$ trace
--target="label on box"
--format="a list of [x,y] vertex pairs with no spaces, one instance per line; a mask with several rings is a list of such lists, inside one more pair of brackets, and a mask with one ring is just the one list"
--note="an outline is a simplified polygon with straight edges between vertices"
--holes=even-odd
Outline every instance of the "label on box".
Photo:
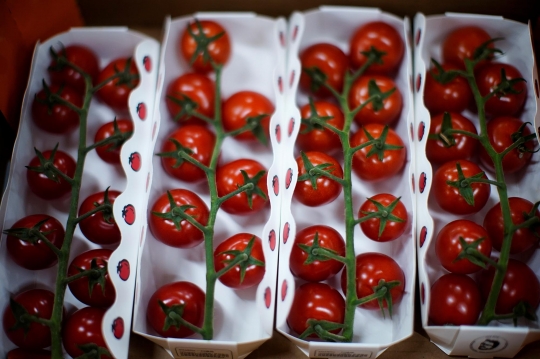
[[322,350],[317,350],[314,357],[329,358],[368,358],[372,357],[373,352],[359,351],[342,351]]
[[233,357],[231,350],[209,349],[204,349],[184,348],[177,347],[175,350],[175,358],[209,358],[230,359],[234,358]]

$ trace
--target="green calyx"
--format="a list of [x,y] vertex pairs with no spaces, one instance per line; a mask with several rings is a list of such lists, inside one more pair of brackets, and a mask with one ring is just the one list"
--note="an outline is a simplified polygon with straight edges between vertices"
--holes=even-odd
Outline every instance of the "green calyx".
[[344,337],[330,333],[330,331],[338,330],[344,328],[344,324],[338,323],[322,320],[308,319],[307,323],[308,327],[299,337],[299,339],[304,339],[313,334],[326,341],[339,342],[345,341]]
[[[255,236],[253,236],[248,243],[244,250],[229,250],[221,252],[217,255],[230,255],[234,257],[233,259],[227,259],[223,260],[223,263],[231,265],[227,270],[227,271],[231,269],[237,265],[240,270],[240,283],[243,283],[247,269],[252,266],[259,266],[264,267],[265,263],[253,257],[251,254],[255,241]],[[224,274],[225,272],[221,273]]]
[[366,156],[368,158],[374,155],[376,155],[379,161],[383,161],[384,157],[384,151],[399,150],[403,148],[403,146],[386,144],[386,141],[389,129],[386,125],[378,138],[374,138],[364,127],[362,128],[365,135],[368,139],[372,145]]
[[190,60],[190,66],[194,63],[198,56],[201,55],[202,57],[203,65],[212,61],[208,48],[209,44],[217,40],[222,37],[226,33],[222,32],[211,37],[207,37],[204,33],[203,28],[201,24],[198,19],[194,19],[195,23],[198,30],[198,34],[195,34],[189,23],[187,29],[188,33],[193,39],[196,43],[196,47],[195,51]]
[[392,318],[393,307],[393,303],[391,294],[391,290],[395,287],[399,286],[402,283],[399,281],[393,281],[387,282],[382,278],[377,285],[372,288],[374,293],[368,296],[359,299],[354,303],[359,306],[373,300],[377,300],[379,306],[383,316],[385,319],[384,303],[386,303],[388,312],[390,318]]
[[403,219],[398,217],[392,213],[400,201],[401,197],[399,197],[394,200],[387,206],[385,206],[379,202],[370,198],[367,199],[378,209],[374,212],[362,211],[362,214],[369,216],[370,219],[374,218],[379,219],[379,226],[378,239],[382,236],[388,222],[388,221],[397,222],[401,223],[406,221]]
[[167,195],[169,200],[170,206],[170,211],[163,213],[153,211],[152,214],[156,216],[173,222],[177,230],[182,231],[181,222],[189,219],[186,217],[190,217],[193,219],[197,219],[193,216],[191,216],[186,213],[187,209],[195,208],[195,206],[189,205],[184,205],[178,206],[175,201],[170,191],[167,191]]
[[[258,183],[261,179],[266,173],[266,171],[262,170],[250,178],[246,171],[240,170],[243,178],[243,182],[244,182],[243,186],[247,186],[244,191],[246,193],[248,205],[250,209],[252,209],[253,201],[253,196],[256,195],[262,198],[266,201],[267,197],[263,191],[258,185]],[[237,185],[239,189],[242,186]]]
[[30,166],[26,166],[26,168],[32,171],[45,174],[47,178],[57,183],[60,183],[61,178],[59,178],[58,172],[59,170],[55,167],[54,162],[55,157],[57,149],[59,144],[57,143],[51,153],[48,159],[46,159],[41,151],[34,147],[35,153],[41,165],[34,167]]
[[8,229],[3,231],[3,233],[20,239],[24,241],[36,245],[41,238],[41,236],[46,236],[52,233],[54,231],[40,231],[41,226],[47,222],[50,218],[46,218],[32,226],[34,227],[28,228],[24,227],[18,228],[14,228]]
[[177,140],[173,138],[169,138],[169,141],[175,145],[175,151],[164,152],[158,153],[157,156],[164,158],[172,158],[176,160],[175,164],[172,167],[176,169],[182,165],[185,161],[185,156],[190,156],[194,152],[190,149],[181,145]]
[[301,123],[306,127],[299,132],[302,134],[308,133],[314,130],[324,130],[324,123],[326,123],[334,118],[333,116],[320,116],[317,111],[314,101],[311,96],[309,99],[310,112],[310,116],[307,118],[302,118]]

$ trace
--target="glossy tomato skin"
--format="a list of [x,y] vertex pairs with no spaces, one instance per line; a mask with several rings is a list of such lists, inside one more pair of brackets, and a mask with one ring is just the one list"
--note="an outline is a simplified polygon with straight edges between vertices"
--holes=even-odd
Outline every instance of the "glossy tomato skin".
[[[16,323],[16,319],[9,304],[8,304],[3,313],[3,328],[6,335],[14,344],[23,349],[41,349],[50,346],[51,342],[51,334],[50,330],[47,326],[34,322],[30,324],[29,330],[26,334],[23,328],[19,328],[15,330],[10,330]],[[40,289],[33,289],[14,295],[13,300],[22,306],[30,315],[34,315],[40,318],[47,319],[51,318],[54,302],[54,294],[48,290]]]
[[317,43],[303,50],[300,56],[300,60],[302,68],[302,73],[300,79],[300,86],[304,91],[312,93],[318,96],[325,97],[330,96],[332,92],[322,85],[314,92],[312,88],[312,81],[310,77],[305,71],[311,69],[316,68],[322,72],[326,77],[326,83],[340,94],[342,90],[345,72],[348,70],[348,60],[347,56],[341,49],[334,45],[329,43]]
[[[104,245],[111,245],[118,244],[121,239],[121,234],[119,228],[111,214],[109,222],[105,221],[103,210],[90,216],[79,222],[80,229],[87,239],[94,243]],[[80,216],[94,209],[96,202],[99,206],[104,203],[104,192],[99,192],[91,195],[83,201],[79,209],[79,216]],[[108,197],[112,206],[121,192],[113,190],[108,190]]]
[[[58,258],[41,239],[38,239],[35,244],[18,238],[9,234],[6,238],[6,243],[7,251],[13,261],[22,267],[31,270],[39,270],[51,267],[57,263]],[[63,244],[65,232],[62,224],[55,218],[45,214],[28,215],[14,223],[11,228],[32,228],[40,222],[46,219],[48,220],[39,227],[39,231],[43,233],[50,232],[44,236],[56,247],[60,248]]]
[[[50,110],[47,103],[43,103],[48,97],[44,89],[36,94],[32,104],[32,117],[35,124],[41,129],[48,132],[56,134],[62,134],[69,133],[76,129],[79,125],[79,117],[76,112],[64,105],[60,104],[53,104]],[[49,87],[51,93],[59,95],[63,100],[71,103],[78,108],[82,108],[83,100],[80,94],[71,88],[66,86],[62,87],[52,83]]]
[[[121,146],[115,148],[115,145],[112,143],[106,145],[97,147],[96,151],[99,157],[104,161],[111,164],[121,164],[120,156]],[[100,127],[96,133],[94,140],[95,143],[99,142],[108,138],[114,135],[114,122],[108,122]],[[123,133],[129,132],[133,132],[133,122],[128,119],[120,119],[116,121],[119,131]]]
[[396,72],[400,65],[404,52],[404,44],[401,36],[397,30],[392,26],[382,21],[374,21],[366,24],[357,29],[350,40],[350,54],[349,56],[352,67],[357,68],[361,67],[367,60],[367,57],[361,53],[367,51],[374,47],[378,50],[386,53],[382,58],[383,64],[374,63],[366,70],[371,73],[384,74],[392,74]]
[[[92,50],[87,47],[79,45],[71,45],[57,51],[58,55],[63,56],[69,61],[91,76],[93,85],[95,81],[99,72],[99,64],[97,56]],[[66,66],[61,69],[56,69],[57,63],[54,59],[48,69],[52,83],[60,85],[65,85],[70,87],[82,94],[84,94],[86,87],[85,80],[83,76],[72,68],[68,66]]]
[[119,78],[108,81],[96,94],[105,104],[116,110],[127,110],[128,106],[128,99],[131,92],[139,83],[139,73],[133,59],[120,58],[114,60],[105,67],[99,74],[97,79],[97,83],[101,83],[109,78],[119,72],[124,72],[129,64],[129,74],[133,77],[126,83],[122,82],[119,84]]
[[[389,178],[400,172],[405,163],[407,155],[407,151],[403,141],[396,132],[389,128],[385,143],[389,145],[401,146],[401,149],[389,150],[384,150],[383,155],[383,160],[380,161],[377,154],[373,154],[367,157],[373,145],[365,147],[359,150],[353,155],[352,164],[353,171],[363,180],[370,181],[375,181]],[[364,131],[367,131],[372,137],[376,139],[380,138],[384,130],[384,126],[379,124],[368,124],[359,129],[356,133],[353,134],[350,140],[351,147],[355,147],[367,142],[369,140]]]
[[[473,191],[474,205],[469,205],[461,195],[458,188],[449,185],[446,181],[457,181],[458,178],[457,163],[460,163],[464,176],[468,178],[484,171],[474,163],[466,160],[459,160],[457,161],[449,161],[444,164],[436,171],[434,175],[432,191],[439,206],[446,211],[455,214],[471,214],[480,211],[486,204],[491,191],[490,185],[485,183],[472,183],[471,187]],[[484,173],[482,178],[487,179]]]
[[[105,286],[104,290],[99,282],[93,286],[91,294],[89,288],[89,277],[83,277],[69,283],[69,288],[72,293],[78,300],[87,305],[95,307],[109,307],[113,304],[116,297],[114,287],[110,279],[108,274],[105,274]],[[92,267],[92,261],[95,260],[98,267],[102,268],[107,266],[112,251],[108,249],[94,249],[82,253],[73,259],[68,269],[68,277],[78,274],[81,270],[90,270]]]
[[[229,60],[231,49],[231,45],[228,33],[226,31],[221,25],[213,21],[207,20],[198,21],[202,29],[202,33],[208,38],[210,38],[223,33],[221,37],[208,45],[208,52],[213,62],[217,64],[224,64]],[[180,40],[180,54],[189,65],[198,45],[189,32],[188,27],[196,35],[201,34],[196,22],[191,22],[183,33]],[[213,71],[213,68],[210,62],[205,62],[200,52],[191,66],[194,71],[203,74]]]
[[[342,190],[341,184],[325,176],[320,176],[316,181],[317,188],[314,189],[310,180],[298,181],[294,191],[294,196],[298,201],[307,206],[313,207],[322,205],[333,202],[340,194]],[[324,164],[331,164],[326,170],[336,177],[343,178],[343,171],[341,166],[335,158],[324,153],[315,151],[305,152],[305,154],[313,166]],[[307,173],[303,159],[300,155],[296,160],[298,167],[298,178]]]
[[230,193],[245,184],[241,171],[244,171],[251,179],[261,171],[265,171],[265,173],[259,180],[257,185],[261,191],[265,194],[266,199],[255,193],[251,194],[252,204],[252,208],[249,207],[248,198],[246,192],[240,193],[232,197],[223,203],[221,207],[227,213],[239,215],[245,215],[258,212],[266,206],[268,201],[267,174],[265,167],[257,161],[249,159],[239,159],[228,163],[218,168],[216,173],[218,197],[221,197]]
[[[504,222],[500,203],[498,203],[488,211],[484,219],[483,225],[489,234],[492,240],[494,248],[501,252],[504,236]],[[522,253],[534,247],[538,244],[540,233],[540,227],[533,228],[520,228],[513,234],[510,250],[510,254],[517,254]],[[518,197],[510,197],[509,200],[511,220],[514,225],[519,225],[528,219],[524,214],[529,214],[533,208],[533,203],[525,199]],[[540,211],[536,210],[532,216],[540,218]]]
[[[166,95],[166,105],[171,118],[175,119],[177,115],[184,107],[174,102],[179,100],[182,101],[187,97],[196,104],[196,111],[201,114],[210,118],[214,118],[215,108],[215,85],[213,81],[205,75],[194,73],[186,73],[177,78],[169,84]],[[176,119],[181,125],[193,124],[206,125],[205,121],[196,117],[187,115],[183,115]]]
[[[442,57],[444,63],[451,63],[459,68],[464,70],[465,68],[464,60],[467,58],[472,60],[475,50],[482,44],[491,39],[490,35],[484,30],[476,26],[464,26],[452,31],[445,39],[443,43]],[[483,61],[479,64],[481,66],[487,62]],[[488,47],[493,48],[493,43]]]
[[[226,267],[228,263],[236,257],[234,254],[224,252],[234,250],[241,251],[245,250],[250,241],[255,237],[250,256],[259,261],[266,263],[262,246],[262,242],[260,238],[249,233],[238,233],[220,243],[214,251],[214,264],[216,272]],[[265,266],[251,264],[246,268],[243,280],[241,282],[241,269],[239,265],[235,266],[223,275],[219,277],[219,281],[226,286],[235,289],[246,289],[258,285],[263,279],[265,272]]]
[[431,288],[431,300],[429,310],[429,318],[432,325],[471,325],[475,324],[480,314],[482,307],[482,301],[480,291],[475,281],[466,275],[450,273],[443,276],[434,283]]
[[[335,133],[328,129],[321,129],[313,128],[310,130],[307,125],[302,124],[296,142],[299,148],[304,151],[319,151],[329,154],[341,150],[341,142],[339,136]],[[309,104],[304,105],[301,109],[301,115],[302,119],[307,119],[314,115],[321,117],[331,117],[326,123],[342,131],[344,124],[344,117],[339,107],[330,102],[324,101],[315,101],[314,104],[316,113],[312,114],[311,108]]]
[[341,256],[345,257],[345,241],[338,231],[330,227],[323,225],[315,225],[303,229],[297,233],[294,244],[292,248],[289,261],[291,272],[297,277],[310,282],[317,282],[326,280],[334,276],[343,268],[344,264],[334,259],[322,260],[316,260],[308,264],[304,264],[308,258],[308,253],[301,249],[300,245],[312,246],[314,241],[315,235],[317,235],[319,246],[330,250]]
[[[372,218],[359,224],[365,235],[372,240],[379,242],[385,242],[392,241],[400,237],[404,232],[408,225],[408,217],[406,208],[400,200],[390,214],[403,220],[403,222],[388,220],[383,231],[379,236],[380,224],[381,220],[378,218]],[[378,210],[375,204],[369,200],[366,200],[359,209],[358,218],[362,218],[370,214],[378,211]],[[370,199],[379,203],[386,207],[396,200],[396,197],[391,194],[385,193],[380,193],[370,198]]]
[[[426,76],[424,92],[424,104],[433,116],[445,112],[452,112],[459,113],[467,109],[473,98],[472,92],[466,79],[460,76],[455,77],[454,79],[444,84],[437,81],[434,76],[439,74],[439,70],[435,67],[430,70]],[[450,64],[442,64],[443,69],[446,71],[459,69],[456,65]]]
[[182,318],[188,322],[196,326],[201,327],[203,322],[204,314],[205,293],[197,286],[190,282],[180,281],[167,284],[161,287],[153,294],[148,303],[147,308],[147,320],[155,331],[163,337],[182,338],[192,335],[194,332],[183,326],[178,327],[170,326],[168,330],[164,330],[166,316],[159,304],[160,301],[169,307],[177,305],[184,305],[184,309]]
[[467,259],[456,260],[459,254],[462,252],[463,248],[460,242],[461,237],[469,244],[482,238],[484,240],[475,248],[482,254],[487,257],[491,255],[492,243],[489,234],[483,227],[469,220],[463,219],[450,222],[441,229],[437,235],[435,247],[436,254],[443,267],[450,272],[460,274],[471,274],[480,271],[482,268]]
[[[71,192],[71,185],[62,178],[58,176],[58,182],[50,179],[46,176],[46,174],[27,169],[27,182],[32,192],[39,197],[46,200],[52,200],[61,198]],[[68,154],[62,151],[57,150],[54,156],[53,165],[59,170],[71,178],[75,175],[76,161]],[[40,167],[40,161],[36,155],[29,163],[28,167]],[[49,150],[42,152],[44,159],[50,159],[52,151]]]
[[[262,94],[252,91],[241,91],[234,94],[224,102],[222,110],[222,116],[223,126],[226,131],[234,131],[246,125],[248,118],[256,117],[264,114],[269,115],[262,118],[260,123],[267,137],[269,136],[269,127],[270,117],[274,111],[274,106],[271,101]],[[234,136],[239,140],[256,140],[255,136],[250,130]]]
[[39,349],[35,350],[27,349],[17,348],[12,350],[7,353],[6,359],[51,359],[51,352],[47,350]]
[[[98,347],[107,348],[101,328],[104,315],[105,315],[106,310],[102,308],[90,307],[85,307],[78,310],[69,316],[65,322],[63,328],[63,342],[64,348],[68,354],[74,358],[83,355],[83,351],[78,347],[93,343],[97,345]],[[106,359],[112,357],[105,355],[101,355],[99,359]]]
[[[177,229],[173,221],[159,217],[152,212],[166,213],[171,211],[171,206],[166,192],[157,199],[152,207],[149,222],[150,229],[155,238],[167,245],[178,248],[191,248],[196,246],[204,240],[203,234],[201,231],[186,220],[180,221],[180,230]],[[180,207],[186,205],[195,206],[186,210],[185,213],[195,218],[201,225],[206,226],[209,215],[209,209],[203,200],[195,193],[185,189],[174,189],[169,191],[171,194],[176,206]]]
[[[303,333],[308,327],[307,321],[310,319],[330,321],[336,323],[343,323],[345,315],[345,301],[342,295],[335,289],[324,283],[312,282],[304,284],[297,288],[291,308],[287,318],[287,324],[292,331],[299,335]],[[306,338],[318,338],[314,333]],[[341,329],[330,331],[335,334],[339,333]]]

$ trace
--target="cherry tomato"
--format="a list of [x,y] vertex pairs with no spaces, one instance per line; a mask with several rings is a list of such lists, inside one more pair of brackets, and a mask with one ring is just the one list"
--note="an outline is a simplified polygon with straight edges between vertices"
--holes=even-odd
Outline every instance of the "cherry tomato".
[[116,110],[126,110],[128,107],[128,99],[131,92],[139,83],[139,73],[135,64],[132,58],[121,58],[114,60],[105,67],[98,75],[97,82],[99,84],[105,81],[116,74],[121,73],[121,76],[108,81],[102,88],[97,91],[97,96],[106,104]]
[[[102,329],[102,323],[106,310],[102,308],[90,307],[83,307],[72,314],[66,320],[62,330],[63,336],[63,342],[64,348],[68,354],[74,358],[81,356],[85,352],[79,347],[94,343],[99,348],[108,349],[103,336]],[[113,358],[103,354],[99,356],[100,359]]]
[[[173,201],[175,210],[172,209],[171,203],[167,193],[160,196],[156,201],[152,207],[149,223],[152,233],[156,239],[170,246],[180,248],[191,248],[196,246],[201,243],[204,239],[203,233],[196,227],[186,220],[183,220],[173,213],[170,213],[171,217],[167,219],[161,216],[174,211],[181,211],[182,206],[194,206],[182,212],[192,217],[203,226],[207,225],[209,214],[209,209],[203,200],[195,193],[185,189],[174,189],[169,191]],[[178,218],[178,228],[174,222]]]
[[[505,231],[503,218],[500,203],[498,203],[488,211],[484,219],[483,225],[489,234],[492,240],[494,248],[501,252]],[[512,237],[512,241],[510,249],[510,254],[518,254],[526,251],[536,246],[538,243],[540,235],[540,226],[537,225],[529,228],[521,228],[516,231]],[[537,209],[531,214],[534,204],[525,199],[518,197],[510,197],[509,200],[511,220],[514,225],[519,225],[528,219],[534,217],[540,218],[540,211]]]
[[186,327],[179,324],[172,323],[168,324],[165,320],[170,320],[162,307],[160,303],[164,304],[171,312],[175,312],[180,315],[186,321],[198,327],[202,326],[204,315],[205,294],[199,287],[192,283],[184,281],[180,281],[167,284],[161,287],[153,294],[148,303],[147,308],[147,320],[155,331],[163,337],[182,338],[192,335],[194,332]]
[[[459,68],[464,70],[465,68],[464,60],[473,58],[475,50],[480,46],[491,39],[490,35],[484,30],[476,26],[463,26],[451,32],[445,39],[443,43],[442,57],[444,63],[451,63]],[[489,44],[488,48],[494,48],[493,44]],[[480,63],[480,67],[487,62],[483,61]]]
[[[104,245],[111,245],[118,244],[121,239],[121,234],[113,216],[111,206],[111,210],[97,212],[79,222],[79,226],[82,232],[87,239],[94,243]],[[79,216],[83,215],[91,211],[96,207],[105,203],[104,192],[99,192],[89,196],[84,200],[79,209]],[[108,190],[108,198],[112,206],[121,192],[113,190]]]
[[431,300],[429,310],[429,316],[430,322],[434,325],[471,325],[475,324],[480,314],[482,308],[481,301],[481,294],[475,281],[466,275],[450,273],[439,278],[431,287]]
[[[314,125],[302,123],[296,142],[299,148],[304,151],[318,151],[326,153],[330,153],[341,149],[341,142],[339,136],[335,133],[328,129],[323,128],[318,125]],[[330,102],[322,101],[315,101],[313,104],[315,108],[315,113],[313,113],[310,104],[307,104],[301,108],[301,115],[303,120],[308,121],[310,117],[328,118],[324,122],[342,131],[344,124],[344,117],[339,107]]]
[[68,102],[79,108],[83,106],[83,99],[76,91],[66,86],[63,87],[53,84],[38,92],[32,103],[32,117],[35,124],[41,129],[48,132],[58,134],[64,134],[69,133],[76,129],[79,125],[79,114],[65,105],[54,102],[52,96],[57,95]]
[[[43,199],[47,200],[51,200],[60,198],[71,192],[71,186],[68,182],[58,175],[51,171],[51,175],[57,179],[55,180],[47,178],[47,173],[27,169],[27,180],[29,187],[34,194]],[[62,151],[58,150],[54,154],[53,165],[60,171],[72,179],[74,177],[76,165],[75,160],[68,154]],[[40,166],[40,160],[36,155],[30,162],[28,167],[34,167],[35,168]],[[44,159],[50,159],[54,151],[49,150],[42,152],[42,154]]]
[[[54,265],[58,262],[58,257],[44,242],[35,235],[30,235],[30,240],[24,240],[15,235],[8,233],[6,240],[7,251],[13,261],[22,267],[31,270],[38,270],[48,268]],[[12,225],[11,229],[24,228],[30,229],[39,223],[45,221],[37,228],[55,247],[60,248],[63,244],[65,232],[62,224],[55,218],[45,214],[28,215]]]
[[[104,161],[111,164],[121,164],[120,155],[121,147],[125,141],[125,139],[115,141],[106,145],[100,146],[95,149],[99,157]],[[115,134],[114,127],[114,120],[101,126],[96,133],[94,141],[96,143],[106,139]],[[133,124],[131,120],[127,119],[116,120],[118,130],[123,133],[133,132]]]
[[[334,259],[330,259],[321,255],[312,254],[305,251],[304,249],[311,250],[314,244],[315,238],[317,235],[317,242],[319,247],[332,251],[337,255],[345,257],[345,242],[339,232],[332,228],[324,225],[316,225],[305,228],[297,233],[291,252],[289,261],[291,271],[295,276],[307,281],[316,282],[323,281],[334,276],[343,268],[344,264]],[[309,261],[308,265],[305,261]]]
[[[231,49],[231,43],[227,32],[221,25],[213,21],[207,20],[200,21],[196,20],[188,25],[182,35],[180,41],[180,53],[186,62],[190,63],[194,71],[201,73],[207,73],[213,71],[212,63],[204,58],[201,52],[197,52],[196,59],[192,62],[194,56],[198,50],[195,38],[199,37],[212,38],[222,34],[219,38],[209,42],[207,49],[210,59],[216,64],[224,64],[229,60]],[[191,29],[192,34],[189,33]]]
[[399,68],[404,52],[404,45],[401,34],[392,26],[382,21],[374,21],[366,24],[358,28],[353,35],[350,41],[350,61],[353,67],[358,68],[365,64],[368,58],[362,53],[368,51],[373,47],[377,50],[385,53],[382,57],[382,64],[375,62],[366,70],[371,73],[386,74],[392,74]]
[[167,108],[171,117],[181,124],[191,124],[206,125],[206,121],[190,115],[185,112],[194,111],[200,114],[212,119],[214,118],[215,104],[215,84],[211,79],[203,75],[194,73],[186,73],[170,83],[167,90],[166,99]]
[[253,243],[250,253],[246,253],[250,257],[247,261],[236,265],[231,269],[219,277],[219,281],[228,287],[236,289],[243,289],[258,285],[263,279],[265,272],[265,259],[261,239],[253,234],[247,233],[240,233],[230,237],[218,245],[214,252],[214,261],[216,273],[224,268],[242,252],[247,248],[249,243],[253,238]]
[[[468,186],[464,187],[464,181],[458,182],[459,175],[457,164],[461,166],[462,171],[464,178],[470,178],[476,175],[482,174],[479,178],[488,179],[482,169],[472,162],[465,160],[459,160],[457,161],[449,161],[442,165],[434,174],[433,185],[432,191],[439,206],[446,211],[455,214],[471,214],[480,211],[486,204],[491,191],[490,185],[486,183],[472,183]],[[460,189],[470,194],[470,205],[460,192]],[[447,182],[456,182],[454,187]]]
[[[84,71],[92,78],[92,83],[94,84],[99,72],[99,63],[96,55],[90,48],[80,45],[71,45],[63,48],[56,52],[58,56],[63,56],[65,59]],[[53,59],[48,69],[52,83],[62,86],[62,85],[66,85],[72,88],[82,94],[84,94],[86,87],[85,78],[71,67],[66,65],[59,66],[56,60]]]
[[[391,177],[400,172],[405,163],[407,155],[407,150],[402,140],[396,132],[389,128],[378,124],[369,124],[364,126],[352,135],[350,142],[352,147],[359,146],[371,140],[366,134],[366,132],[375,140],[374,144],[365,147],[357,151],[353,156],[352,163],[352,167],[354,171],[362,180],[371,181],[375,181],[385,179]],[[384,135],[386,130],[386,136]],[[399,148],[393,146],[399,146]]]
[[329,43],[318,43],[308,47],[301,53],[300,58],[302,69],[302,73],[300,79],[300,87],[304,90],[319,96],[331,96],[331,91],[321,84],[313,82],[308,72],[315,71],[324,77],[325,83],[340,93],[342,92],[343,84],[345,73],[348,69],[348,59],[344,52],[336,46]]
[[[321,174],[315,179],[316,187],[315,189],[311,179],[299,180],[294,191],[294,197],[303,204],[311,207],[318,206],[333,202],[340,194],[342,190],[342,185],[338,182]],[[332,175],[343,179],[343,171],[341,166],[336,159],[322,152],[313,151],[311,152],[305,152],[305,155],[313,167],[320,166],[319,168],[326,171]],[[301,155],[296,160],[298,168],[298,178],[308,174],[309,169],[306,169],[306,164]]]
[[[225,101],[223,105],[222,116],[223,126],[226,131],[234,131],[239,129],[254,120],[259,116],[266,115],[258,121],[260,128],[267,138],[269,135],[269,127],[270,117],[274,112],[274,106],[270,100],[263,95],[259,93],[251,91],[241,91],[234,94]],[[255,133],[258,129],[252,131],[242,132],[234,137],[239,140],[253,140],[257,139]]]
[[[433,116],[443,112],[452,112],[459,113],[467,109],[473,98],[472,92],[465,77],[458,76],[447,82],[442,83],[436,76],[440,76],[440,72],[435,66],[426,74],[424,93],[424,102],[426,107]],[[460,70],[455,64],[442,64],[443,71],[456,70]]]
[[254,190],[246,192],[246,191],[237,194],[225,201],[221,206],[224,211],[231,214],[245,215],[257,212],[265,207],[268,201],[267,172],[264,166],[258,162],[250,159],[239,159],[228,163],[218,168],[216,174],[216,181],[218,196],[222,198],[247,183],[243,173],[252,181],[256,181]]
[[51,352],[47,350],[40,349],[36,350],[16,348],[12,350],[7,353],[6,359],[51,359]]
[[175,141],[188,150],[190,156],[206,166],[209,166],[216,141],[214,133],[203,126],[195,125],[186,125],[179,128],[169,135],[163,144],[161,152],[162,161],[161,162],[163,167],[168,174],[183,181],[190,182],[196,182],[206,178],[205,172],[195,165],[177,157],[180,149]]
[[358,215],[359,219],[365,217],[371,214],[379,212],[380,216],[375,217],[360,223],[360,227],[365,235],[372,240],[380,242],[385,242],[394,240],[400,237],[404,232],[408,224],[408,217],[406,208],[400,200],[397,201],[394,208],[390,211],[391,205],[398,199],[391,194],[382,193],[374,196],[365,201],[360,208]]

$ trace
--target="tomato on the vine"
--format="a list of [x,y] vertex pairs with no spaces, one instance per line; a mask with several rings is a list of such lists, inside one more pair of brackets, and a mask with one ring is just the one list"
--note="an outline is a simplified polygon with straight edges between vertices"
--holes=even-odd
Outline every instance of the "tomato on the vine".
[[437,67],[433,67],[426,75],[424,93],[424,101],[426,108],[430,111],[431,115],[436,115],[445,112],[452,112],[459,113],[467,109],[473,99],[473,95],[466,79],[460,76],[455,76],[452,80],[446,73],[446,71],[455,70],[460,70],[456,65],[448,63],[440,65],[444,71],[442,74]]
[[251,130],[238,134],[234,137],[239,140],[253,140],[269,137],[269,127],[270,117],[274,112],[274,106],[270,100],[262,94],[252,91],[241,91],[234,94],[223,103],[222,114],[223,127],[227,131],[235,131],[247,125],[251,125]]
[[207,122],[191,114],[194,111],[210,119],[214,119],[215,103],[215,84],[211,79],[204,75],[193,73],[186,73],[177,78],[168,85],[166,96],[166,103],[169,114],[174,120],[183,125],[190,124],[206,125]]
[[317,118],[334,127],[339,130],[343,130],[344,120],[343,114],[338,106],[330,102],[324,101],[314,101],[313,104],[315,110],[313,114],[311,104],[304,105],[301,109],[302,122],[296,143],[301,150],[306,151],[318,151],[328,153],[341,149],[341,142],[339,136],[331,130],[323,127],[319,124],[310,122],[310,119]]
[[[119,243],[121,239],[121,234],[118,226],[115,221],[112,211],[112,206],[121,192],[113,190],[108,190],[108,199],[111,205],[110,210],[101,211],[93,214],[79,222],[80,230],[87,239],[94,243],[104,245],[113,245]],[[98,192],[87,197],[82,203],[79,209],[79,217],[95,209],[97,206],[105,204],[105,192]]]
[[[102,308],[90,307],[84,307],[71,314],[65,321],[62,332],[63,334],[63,342],[64,348],[69,355],[74,358],[81,356],[86,352],[84,349],[87,344],[95,344],[97,350],[102,349],[108,350],[102,331],[102,323],[106,310]],[[98,358],[101,359],[112,358],[112,357],[102,353]],[[86,350],[92,350],[90,347]]]
[[[448,34],[443,43],[442,55],[444,63],[451,63],[463,70],[465,69],[464,59],[472,59],[477,48],[491,39],[490,35],[484,30],[477,26],[464,26],[454,30],[449,34]],[[480,67],[487,62],[485,60],[480,63]],[[492,42],[487,48],[494,48]]]
[[[120,153],[122,144],[127,140],[125,139],[120,139],[102,146],[96,147],[96,152],[101,159],[106,162],[112,164],[120,164]],[[96,133],[94,140],[95,143],[102,141],[114,135],[115,134],[114,121],[112,121],[101,126]],[[126,133],[133,132],[133,124],[131,120],[127,119],[120,119],[116,121],[118,129],[121,133]]]
[[379,214],[374,217],[360,223],[360,227],[365,235],[372,240],[379,242],[385,242],[392,241],[400,237],[404,232],[408,224],[408,218],[407,211],[400,199],[391,194],[385,193],[381,193],[369,198],[363,203],[359,209],[358,218],[361,219],[367,216],[371,217],[377,213]]
[[105,85],[98,90],[96,94],[104,103],[116,110],[126,110],[128,107],[128,99],[131,92],[139,83],[139,73],[135,64],[132,58],[122,58],[114,60],[105,67],[99,74],[96,82],[99,84],[120,73],[119,77],[107,81]]
[[[323,82],[341,94],[345,74],[348,69],[348,60],[347,56],[341,49],[334,45],[329,43],[317,43],[306,48],[300,55],[300,60],[302,68],[302,73],[300,79],[300,87],[304,90],[312,93],[318,96],[328,96],[332,93],[321,83]],[[316,79],[315,83],[311,76]]]
[[[71,45],[54,52],[59,56],[61,56],[88,74],[91,78],[94,85],[99,72],[99,64],[97,56],[92,50],[85,46],[79,45]],[[86,88],[85,78],[81,73],[66,65],[59,65],[57,61],[53,58],[48,69],[52,82],[61,86],[65,85],[70,87],[82,94],[85,92]]]
[[[32,159],[27,167],[27,180],[29,187],[34,194],[43,199],[50,200],[61,198],[71,191],[71,184],[53,171],[41,168],[38,170],[41,165],[41,161],[38,155]],[[76,163],[74,159],[68,154],[59,150],[47,150],[42,153],[43,159],[48,160],[54,155],[52,163],[58,170],[72,179],[75,173]],[[48,174],[55,179],[50,179],[47,174]]]
[[83,100],[80,94],[68,86],[61,86],[54,84],[48,86],[44,83],[44,89],[37,93],[32,104],[32,118],[35,124],[41,129],[48,132],[58,134],[63,134],[71,132],[79,126],[79,116],[76,111],[63,104],[58,103],[54,98],[55,95],[70,103],[76,107],[81,108],[83,104]]

